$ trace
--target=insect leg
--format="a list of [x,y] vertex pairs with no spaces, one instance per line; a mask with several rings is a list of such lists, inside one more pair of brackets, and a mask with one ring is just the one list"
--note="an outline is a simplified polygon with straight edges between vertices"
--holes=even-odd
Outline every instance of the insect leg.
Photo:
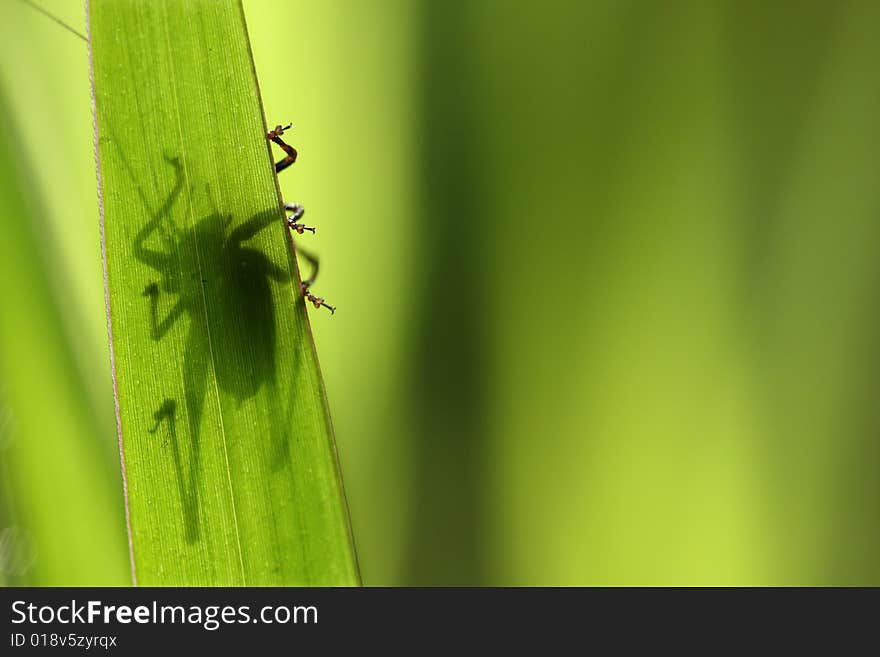
[[[279,173],[295,162],[297,157],[297,151],[280,138],[286,130],[291,129],[291,125],[284,126],[278,125],[274,129],[267,133],[267,139],[275,143],[286,153],[286,157],[275,164],[276,173]],[[324,307],[330,310],[331,314],[335,313],[335,308],[325,303],[324,299],[316,296],[310,292],[310,288],[316,278],[318,270],[318,261],[316,257],[308,253],[298,249],[299,253],[310,262],[313,268],[312,275],[309,279],[301,282],[301,288],[305,298],[317,308]],[[315,228],[306,226],[297,222],[304,215],[304,208],[299,204],[286,204],[284,209],[292,213],[287,219],[287,226],[301,235],[305,231],[315,232]]]
[[313,285],[318,273],[319,267],[319,262],[317,257],[310,253],[301,249],[297,248],[297,252],[312,265],[312,274],[310,278],[302,281],[300,285],[305,298],[317,308],[324,307],[330,310],[331,314],[335,314],[335,307],[326,304],[324,299],[316,296],[310,292],[310,287]]
[[184,310],[184,303],[179,299],[168,313],[168,315],[160,322],[158,319],[158,304],[159,288],[156,283],[151,283],[144,291],[144,296],[150,297],[151,311],[151,320],[152,336],[154,340],[159,340],[164,336]]
[[[179,196],[184,183],[184,178],[182,172],[182,165],[179,157],[171,158],[166,155],[165,160],[175,168],[176,181],[174,187],[168,197],[153,218],[140,229],[135,238],[133,249],[135,257],[141,262],[161,272],[166,271],[171,261],[171,255],[147,246],[147,242],[155,231],[160,230],[168,219],[172,207]],[[170,227],[173,231],[173,223]]]
[[279,173],[295,162],[297,157],[297,151],[291,146],[282,140],[281,136],[284,132],[292,127],[290,123],[286,126],[278,125],[266,135],[268,139],[276,144],[286,153],[286,157],[276,163],[275,166],[276,173]]
[[176,401],[173,399],[165,399],[163,403],[160,407],[153,415],[155,422],[152,428],[148,430],[152,435],[156,432],[161,424],[167,419],[172,427],[172,433],[175,419],[176,409]]
[[305,210],[301,204],[294,204],[286,203],[284,209],[293,213],[287,217],[287,223],[290,228],[299,234],[303,234],[304,231],[310,231],[314,234],[317,229],[296,222],[304,215]]

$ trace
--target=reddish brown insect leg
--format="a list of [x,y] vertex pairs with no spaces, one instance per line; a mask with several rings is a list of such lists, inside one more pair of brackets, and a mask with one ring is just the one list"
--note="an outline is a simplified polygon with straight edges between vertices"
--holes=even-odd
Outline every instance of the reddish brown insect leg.
[[[312,277],[299,283],[305,299],[317,308],[324,307],[335,315],[335,307],[328,305],[324,299],[311,293],[310,289],[317,275],[318,269],[318,258],[297,248],[298,253],[310,262],[313,266]],[[292,127],[291,125],[284,126],[278,125],[267,133],[267,139],[275,143],[286,153],[286,157],[275,164],[276,173],[279,173],[296,161],[297,151],[281,139],[284,132]],[[286,221],[289,228],[301,234],[305,231],[315,232],[315,228],[304,225],[298,221],[304,214],[304,207],[299,204],[285,204],[285,210],[291,212]]]
[[292,128],[292,124],[289,124],[285,126],[278,125],[271,131],[267,134],[267,138],[271,140],[272,139],[283,134],[283,133]]
[[295,162],[297,157],[297,151],[281,139],[281,135],[293,126],[289,124],[286,126],[277,125],[274,129],[267,133],[267,138],[279,146],[286,153],[286,157],[276,163],[275,166],[276,173],[279,173]]
[[304,209],[302,205],[298,204],[285,204],[285,210],[293,212],[287,219],[287,225],[299,234],[303,234],[304,231],[309,231],[314,234],[317,230],[313,227],[310,227],[297,222],[304,214]]
[[301,249],[297,249],[297,252],[311,264],[313,268],[311,277],[301,282],[300,285],[305,298],[317,308],[324,307],[330,310],[331,314],[335,314],[335,307],[326,304],[324,299],[316,296],[310,292],[310,287],[313,285],[318,273],[319,265],[318,259],[313,255]]
[[309,291],[309,284],[305,281],[301,283],[302,290],[306,299],[313,304],[316,308],[325,307],[333,314],[335,314],[335,307],[328,305],[323,298],[316,296]]

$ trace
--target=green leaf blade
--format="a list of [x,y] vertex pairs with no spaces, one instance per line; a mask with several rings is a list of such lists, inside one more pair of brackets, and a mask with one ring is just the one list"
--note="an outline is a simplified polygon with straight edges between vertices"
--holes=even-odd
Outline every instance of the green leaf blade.
[[133,556],[139,583],[211,585],[345,585],[359,582],[328,410],[266,142],[261,107],[242,11],[238,3],[164,1],[151,4],[119,0],[92,4],[90,20],[109,303]]

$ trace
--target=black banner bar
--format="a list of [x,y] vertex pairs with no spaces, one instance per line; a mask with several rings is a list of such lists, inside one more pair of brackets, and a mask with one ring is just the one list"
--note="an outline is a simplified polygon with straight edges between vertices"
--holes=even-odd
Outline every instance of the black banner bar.
[[778,589],[526,589],[253,588],[0,588],[3,629],[0,644],[1,655],[66,654],[153,654],[217,650],[224,654],[290,654],[309,649],[327,655],[366,647],[399,651],[470,653],[475,649],[514,650],[515,654],[565,654],[611,644],[615,649],[694,645],[706,648],[736,644],[749,647],[742,639],[754,633],[776,635],[789,629],[789,636],[810,636],[836,618],[845,618],[849,627],[858,626],[858,617],[872,618],[878,591]]

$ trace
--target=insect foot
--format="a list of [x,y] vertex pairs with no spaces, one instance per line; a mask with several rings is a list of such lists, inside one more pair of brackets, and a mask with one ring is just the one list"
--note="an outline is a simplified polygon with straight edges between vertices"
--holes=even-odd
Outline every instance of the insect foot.
[[304,209],[302,205],[298,204],[286,204],[285,209],[293,213],[287,217],[287,223],[290,228],[299,234],[303,234],[304,231],[310,231],[314,234],[317,230],[313,227],[311,227],[298,223],[298,221],[304,214]]
[[153,415],[155,422],[154,426],[149,431],[151,434],[156,432],[161,424],[166,418],[173,422],[176,412],[176,401],[172,399],[166,399],[157,411]]
[[301,284],[301,288],[306,299],[313,304],[316,308],[325,307],[333,314],[335,314],[335,307],[326,304],[324,299],[316,296],[310,292],[310,281],[303,281]]
[[292,128],[292,124],[288,124],[287,126],[278,125],[271,131],[267,133],[267,139],[271,140],[284,134],[285,130],[286,131]]

